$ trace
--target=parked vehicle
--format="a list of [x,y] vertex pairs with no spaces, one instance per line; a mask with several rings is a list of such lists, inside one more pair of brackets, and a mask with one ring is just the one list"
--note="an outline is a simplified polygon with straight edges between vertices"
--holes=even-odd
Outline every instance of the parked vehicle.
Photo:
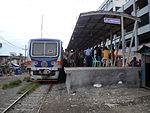
[[0,70],[0,75],[1,77],[3,73],[1,67]]

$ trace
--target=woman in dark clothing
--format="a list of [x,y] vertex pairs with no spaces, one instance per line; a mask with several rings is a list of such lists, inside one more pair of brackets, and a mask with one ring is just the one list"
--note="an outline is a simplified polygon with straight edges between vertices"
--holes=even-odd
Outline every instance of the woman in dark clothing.
[[77,50],[75,50],[74,55],[74,67],[80,66],[79,65],[79,51]]
[[100,61],[101,61],[101,57],[102,51],[101,53],[101,48],[99,48],[101,47],[97,48],[97,60]]

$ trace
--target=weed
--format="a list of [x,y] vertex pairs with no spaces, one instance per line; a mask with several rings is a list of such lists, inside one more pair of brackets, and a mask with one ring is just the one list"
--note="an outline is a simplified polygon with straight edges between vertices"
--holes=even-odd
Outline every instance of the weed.
[[9,83],[9,87],[12,88],[20,85],[22,82],[21,80],[15,80],[17,81],[13,81]]
[[3,85],[2,88],[3,89],[5,90],[9,88],[13,88],[20,85],[22,82],[21,80],[14,80],[16,81],[12,81],[8,83]]
[[65,90],[65,88],[60,88],[57,90]]
[[23,81],[30,82],[30,77],[24,77]]
[[4,90],[9,88],[9,85],[7,84],[3,84],[2,89]]
[[37,82],[33,82],[31,83],[30,83],[26,85],[17,91],[17,94],[22,94],[28,90],[28,89],[33,88],[29,91],[31,92],[35,90],[39,85],[39,83]]

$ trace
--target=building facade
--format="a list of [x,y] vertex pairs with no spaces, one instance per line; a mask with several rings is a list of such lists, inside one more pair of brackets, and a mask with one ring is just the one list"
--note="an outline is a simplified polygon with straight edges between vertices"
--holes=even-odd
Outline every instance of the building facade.
[[[129,14],[133,16],[136,16],[140,18],[141,20],[141,22],[139,22],[136,29],[134,43],[132,45],[132,51],[137,51],[141,45],[149,45],[150,43],[150,0],[105,0],[105,2],[100,6],[98,10],[112,11],[123,12]],[[126,27],[125,28],[125,46],[128,48],[130,44],[130,42],[132,35],[134,24],[134,23]],[[115,36],[114,34],[114,41],[117,46],[117,42],[118,44],[119,39],[116,38],[120,36],[116,34]],[[125,50],[128,51],[128,49]]]
[[102,4],[98,9],[98,10],[111,11],[117,11],[121,6],[122,8],[122,4],[123,5],[130,0],[105,0]]

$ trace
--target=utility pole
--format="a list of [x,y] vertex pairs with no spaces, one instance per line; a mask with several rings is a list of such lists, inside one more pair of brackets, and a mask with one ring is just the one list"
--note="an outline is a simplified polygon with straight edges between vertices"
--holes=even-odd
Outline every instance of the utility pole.
[[43,37],[43,16],[42,14],[41,21],[41,40]]
[[25,44],[25,63],[26,61],[26,52],[27,48]]

